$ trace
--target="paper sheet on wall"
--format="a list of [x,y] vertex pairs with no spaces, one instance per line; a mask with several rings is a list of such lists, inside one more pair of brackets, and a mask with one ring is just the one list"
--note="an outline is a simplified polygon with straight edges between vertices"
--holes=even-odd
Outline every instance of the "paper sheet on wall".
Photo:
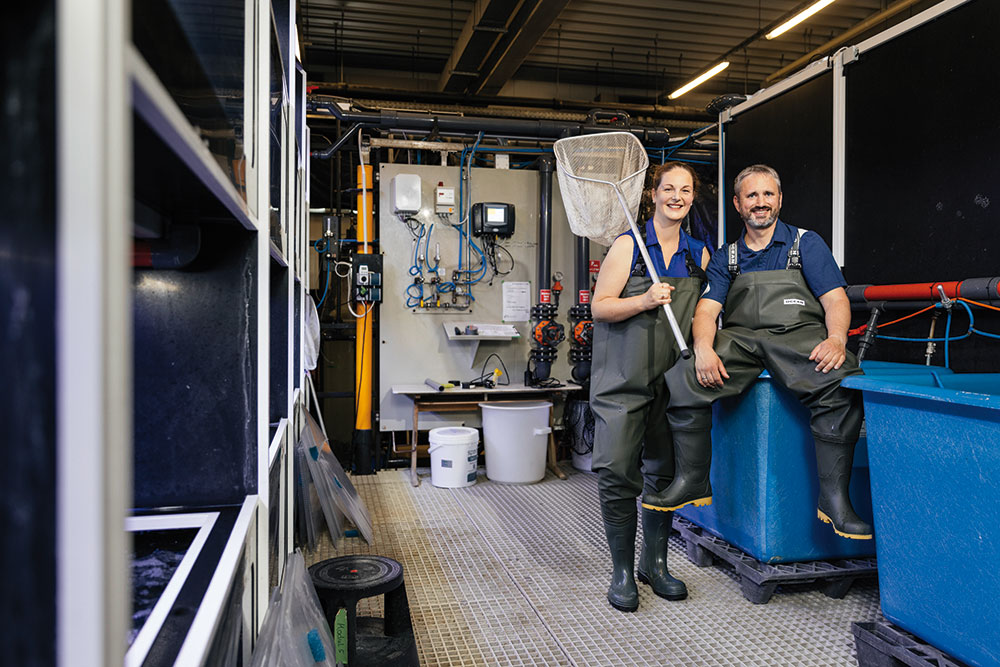
[[527,322],[530,317],[530,282],[523,282],[505,281],[502,285],[503,310],[502,321],[507,322]]

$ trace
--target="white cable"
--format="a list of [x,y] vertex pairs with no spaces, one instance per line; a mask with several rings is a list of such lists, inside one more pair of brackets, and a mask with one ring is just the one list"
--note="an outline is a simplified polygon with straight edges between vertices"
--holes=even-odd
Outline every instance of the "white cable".
[[[352,264],[348,262],[340,261],[334,263],[334,274],[340,278],[349,278],[351,274],[352,270]],[[348,267],[346,273],[342,274],[340,272],[337,268],[342,266]]]
[[350,301],[348,301],[346,305],[351,313],[356,319],[360,319],[366,317],[370,313],[374,306],[374,302],[360,302],[363,306],[367,306],[367,308],[363,314],[359,314],[355,312],[351,306]]

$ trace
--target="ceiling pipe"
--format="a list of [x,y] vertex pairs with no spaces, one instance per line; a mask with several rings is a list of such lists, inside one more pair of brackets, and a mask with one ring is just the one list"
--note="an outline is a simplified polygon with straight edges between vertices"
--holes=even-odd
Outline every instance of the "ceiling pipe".
[[[487,95],[470,95],[459,93],[424,91],[406,91],[398,89],[359,86],[346,84],[327,84],[310,82],[309,87],[310,94],[331,95],[392,101],[402,101],[418,103],[473,107],[499,106],[533,108],[561,111],[575,111],[587,113],[595,107],[596,103],[592,101],[529,97],[518,97]],[[614,102],[613,106],[631,114],[685,120],[714,120],[713,116],[700,107],[672,105],[626,103]]]
[[325,109],[340,121],[388,130],[436,131],[440,133],[457,132],[481,132],[485,135],[508,137],[512,136],[542,139],[552,139],[611,131],[627,131],[633,134],[646,146],[663,146],[669,142],[670,134],[666,128],[605,124],[588,124],[546,120],[506,119],[485,117],[457,116],[409,112],[396,110],[383,110],[376,112],[361,112],[345,111],[335,102],[309,100],[307,105],[310,110]]
[[880,12],[871,16],[838,36],[771,74],[764,79],[763,86],[769,85],[802,67],[818,57],[826,55],[842,45],[874,27],[880,23],[924,0],[900,0]]

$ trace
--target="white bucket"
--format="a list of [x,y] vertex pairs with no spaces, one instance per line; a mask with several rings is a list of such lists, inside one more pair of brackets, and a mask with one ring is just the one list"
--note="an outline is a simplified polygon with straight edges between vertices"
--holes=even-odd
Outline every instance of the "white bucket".
[[431,484],[437,487],[454,488],[470,486],[476,482],[479,443],[478,432],[475,428],[461,427],[443,427],[430,430],[429,434],[431,465]]
[[486,462],[486,474],[489,479],[497,482],[526,484],[540,481],[545,475],[547,443],[551,431],[550,418],[551,402],[497,402],[481,403]]

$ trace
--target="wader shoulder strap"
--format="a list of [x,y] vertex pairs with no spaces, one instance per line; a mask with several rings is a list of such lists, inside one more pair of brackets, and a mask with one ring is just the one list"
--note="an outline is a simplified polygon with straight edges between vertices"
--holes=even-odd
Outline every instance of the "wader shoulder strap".
[[739,276],[741,272],[738,263],[738,246],[736,241],[728,245],[728,269],[732,279],[734,279]]
[[802,270],[801,257],[799,249],[799,244],[802,236],[806,230],[798,229],[797,234],[789,251],[787,256],[786,269]]
[[[630,276],[641,277],[645,277],[647,274],[646,266],[641,252],[640,252],[636,246],[635,251],[636,260],[630,273]],[[639,230],[640,238],[638,239],[633,238],[634,243],[641,243],[645,245],[646,241],[646,225],[645,223],[637,225]]]
[[691,254],[689,247],[684,254],[685,263],[688,271],[689,277],[697,278],[706,284],[708,281],[707,274],[694,259]]

